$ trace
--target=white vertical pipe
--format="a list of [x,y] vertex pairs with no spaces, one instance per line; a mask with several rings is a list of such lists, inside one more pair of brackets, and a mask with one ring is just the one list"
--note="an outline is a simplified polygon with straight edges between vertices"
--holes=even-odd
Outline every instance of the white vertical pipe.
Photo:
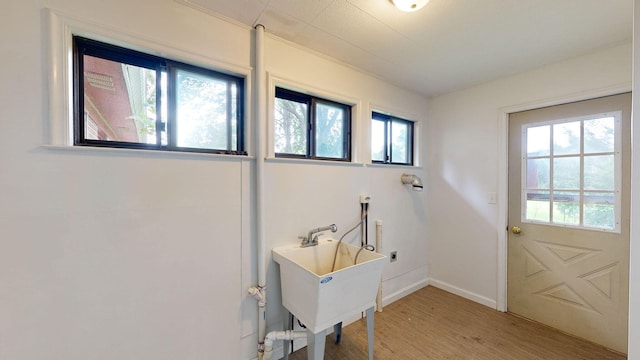
[[261,294],[261,298],[258,302],[258,356],[261,358],[264,350],[264,341],[266,333],[266,245],[264,223],[264,216],[265,212],[264,205],[264,174],[266,123],[267,113],[266,96],[266,75],[264,57],[264,35],[265,27],[259,23],[255,28],[255,90],[256,94],[255,107],[256,111],[255,124],[256,168],[256,216],[257,258],[258,288]]
[[[378,219],[375,223],[376,225],[376,249],[377,253],[381,253],[382,233],[382,221]],[[382,312],[383,311],[382,302],[382,278],[381,278],[376,299],[376,307],[378,312]]]

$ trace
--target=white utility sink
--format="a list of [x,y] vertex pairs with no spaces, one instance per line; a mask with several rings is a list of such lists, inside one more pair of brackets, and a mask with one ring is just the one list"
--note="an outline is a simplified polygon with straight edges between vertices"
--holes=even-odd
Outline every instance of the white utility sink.
[[314,334],[321,332],[334,325],[375,305],[375,301],[386,256],[363,249],[358,256],[357,262],[354,266],[354,259],[360,248],[344,242],[340,244],[336,262],[335,270],[331,271],[338,240],[320,240],[318,246],[302,247],[299,244],[272,249],[273,258],[280,266],[282,301],[285,308],[294,315]]

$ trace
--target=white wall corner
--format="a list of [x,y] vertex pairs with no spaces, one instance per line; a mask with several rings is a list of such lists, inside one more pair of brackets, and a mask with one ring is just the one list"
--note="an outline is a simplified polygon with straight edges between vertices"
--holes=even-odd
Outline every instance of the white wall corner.
[[430,285],[430,281],[428,278],[420,281],[407,286],[390,294],[383,296],[382,302],[384,307],[407,296],[425,287]]

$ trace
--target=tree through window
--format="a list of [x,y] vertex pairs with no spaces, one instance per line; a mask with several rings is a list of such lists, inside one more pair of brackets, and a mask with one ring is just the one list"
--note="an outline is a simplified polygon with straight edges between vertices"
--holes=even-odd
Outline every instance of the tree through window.
[[373,112],[371,125],[371,150],[372,162],[377,163],[405,165],[413,165],[413,122],[392,116],[379,113]]
[[350,161],[350,130],[351,106],[280,88],[277,87],[274,110],[274,150],[277,157],[294,157],[318,159]]

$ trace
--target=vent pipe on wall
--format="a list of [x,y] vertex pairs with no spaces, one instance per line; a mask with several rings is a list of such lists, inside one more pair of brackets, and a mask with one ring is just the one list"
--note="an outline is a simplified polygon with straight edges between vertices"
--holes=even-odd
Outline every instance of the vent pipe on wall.
[[417,176],[413,174],[402,174],[401,177],[401,182],[404,184],[408,184],[412,185],[412,187],[413,191],[422,191],[423,189],[423,184],[421,179]]
[[286,341],[307,338],[307,331],[272,331],[266,334],[266,313],[267,297],[266,290],[267,254],[264,221],[265,208],[264,171],[266,151],[267,94],[266,74],[264,56],[264,39],[265,27],[259,23],[255,28],[255,100],[255,136],[256,170],[255,174],[256,198],[256,241],[258,285],[248,289],[248,293],[257,300],[258,310],[258,360],[270,360],[273,355],[273,346],[275,341]]
[[258,302],[258,356],[262,360],[264,352],[264,343],[266,335],[266,306],[267,302],[266,293],[266,244],[264,224],[264,170],[265,148],[265,127],[267,115],[266,106],[266,75],[264,61],[264,35],[265,27],[259,23],[255,28],[255,88],[255,112],[254,123],[255,127],[256,177],[256,241],[258,285],[247,290]]

